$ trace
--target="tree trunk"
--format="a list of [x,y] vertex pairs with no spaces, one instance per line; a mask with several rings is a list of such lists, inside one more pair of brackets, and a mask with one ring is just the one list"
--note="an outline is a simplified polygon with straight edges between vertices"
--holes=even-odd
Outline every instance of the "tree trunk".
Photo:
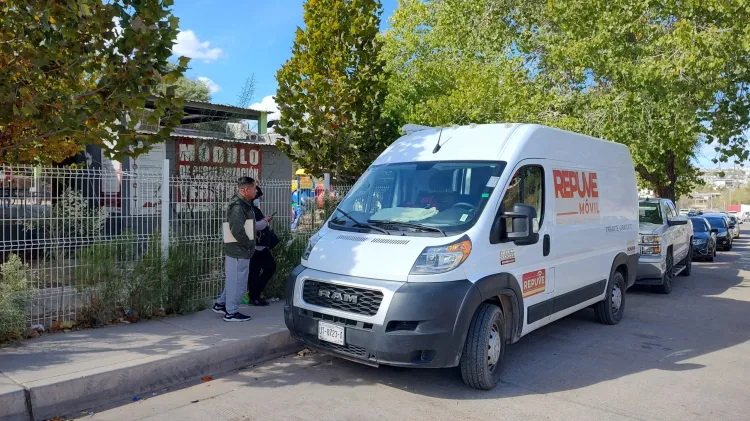
[[675,167],[675,153],[670,151],[667,156],[667,169],[666,167],[667,184],[663,183],[659,177],[652,174],[641,164],[637,165],[635,169],[642,178],[651,184],[656,194],[660,198],[665,198],[676,202],[676,183],[677,179]]

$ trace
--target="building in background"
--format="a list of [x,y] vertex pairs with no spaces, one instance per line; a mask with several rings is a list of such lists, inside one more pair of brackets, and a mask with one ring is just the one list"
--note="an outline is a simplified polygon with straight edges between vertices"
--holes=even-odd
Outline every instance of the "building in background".
[[[250,176],[260,181],[267,180],[281,181],[290,184],[292,180],[292,162],[276,146],[276,141],[285,139],[276,133],[268,133],[268,112],[227,105],[185,100],[183,119],[167,141],[153,146],[151,150],[134,158],[126,158],[121,162],[109,160],[98,147],[87,147],[87,155],[90,167],[103,169],[114,174],[129,173],[128,183],[122,184],[122,176],[113,176],[101,183],[101,196],[113,214],[124,213],[131,215],[144,215],[156,212],[161,193],[158,188],[158,183],[150,182],[154,175],[162,172],[167,159],[169,163],[169,173],[171,177],[208,178],[224,177],[229,180],[242,176]],[[178,202],[189,204],[212,202],[216,193],[216,187],[201,189],[193,185],[189,188],[179,189],[175,192]],[[141,123],[138,128],[140,133],[154,133],[159,126]],[[223,197],[237,187],[227,183],[227,192],[221,192]],[[257,123],[258,131],[252,131],[248,128]],[[154,103],[149,102],[147,108]]]

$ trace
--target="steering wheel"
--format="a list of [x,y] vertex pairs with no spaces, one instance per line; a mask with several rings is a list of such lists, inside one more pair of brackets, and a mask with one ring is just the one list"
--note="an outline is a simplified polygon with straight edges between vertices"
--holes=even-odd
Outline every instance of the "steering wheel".
[[452,207],[463,207],[468,208],[469,211],[473,211],[475,208],[475,206],[469,203],[465,202],[459,202],[454,204],[453,203]]

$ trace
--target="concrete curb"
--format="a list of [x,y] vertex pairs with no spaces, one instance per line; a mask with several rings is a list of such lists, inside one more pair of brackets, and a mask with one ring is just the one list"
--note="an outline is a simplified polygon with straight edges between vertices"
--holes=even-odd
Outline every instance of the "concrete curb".
[[0,420],[5,421],[25,421],[29,420],[29,415],[27,407],[26,390],[9,381],[4,381],[4,377],[0,374]]
[[[66,379],[53,379],[25,384],[26,390],[14,391],[5,395],[0,393],[0,420],[22,420],[37,421],[62,415],[74,415],[88,409],[109,406],[119,402],[131,401],[134,396],[149,396],[153,392],[208,376],[217,375],[294,352],[301,348],[300,344],[290,336],[287,330],[266,335],[247,338],[228,344],[133,366],[117,368],[104,372]],[[10,418],[19,408],[23,409],[23,417]],[[5,406],[6,401],[13,406]]]

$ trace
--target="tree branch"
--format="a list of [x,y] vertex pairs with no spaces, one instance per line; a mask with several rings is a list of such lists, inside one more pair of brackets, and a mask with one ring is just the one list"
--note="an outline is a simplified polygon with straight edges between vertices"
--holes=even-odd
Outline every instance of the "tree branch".
[[0,153],[11,149],[14,149],[25,146],[29,144],[37,141],[42,140],[47,137],[56,135],[71,130],[66,128],[67,129],[62,129],[51,132],[31,138],[22,141],[17,143],[14,143],[8,146],[0,146]]
[[660,183],[659,178],[650,173],[646,167],[642,164],[639,164],[635,166],[635,169],[637,173],[645,180],[655,185],[661,184]]

